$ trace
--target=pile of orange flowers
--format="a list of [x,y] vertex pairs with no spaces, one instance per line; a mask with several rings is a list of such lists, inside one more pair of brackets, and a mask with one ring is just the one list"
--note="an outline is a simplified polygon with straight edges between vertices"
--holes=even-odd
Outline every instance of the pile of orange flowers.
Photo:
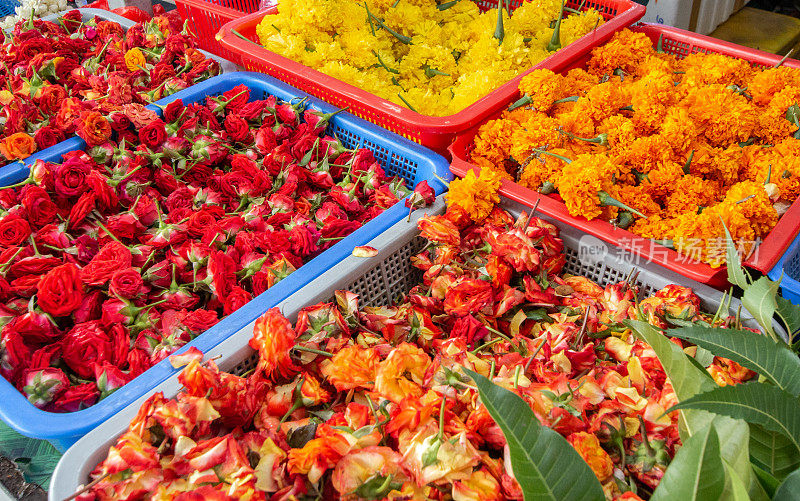
[[695,53],[683,59],[657,50],[646,35],[626,30],[617,34],[609,43],[594,50],[585,69],[573,69],[563,75],[537,69],[520,82],[521,99],[499,118],[483,125],[477,135],[471,161],[480,167],[544,193],[558,192],[572,216],[608,219],[642,237],[668,241],[680,252],[693,255],[714,266],[725,264],[724,247],[715,244],[724,240],[724,224],[746,252],[776,225],[779,217],[800,194],[800,105],[800,70],[781,66],[767,69],[753,67],[746,61],[717,54]]
[[[335,301],[303,307],[294,325],[274,307],[256,321],[250,345],[258,352],[258,364],[243,377],[220,371],[213,361],[201,364],[199,351],[176,357],[189,364],[178,378],[185,389],[171,400],[156,392],[145,404],[91,475],[96,481],[77,500],[203,499],[282,500],[296,499],[365,500],[523,500],[523,494],[512,469],[505,434],[494,421],[463,369],[471,369],[523,398],[539,422],[561,434],[588,464],[609,499],[647,499],[658,484],[680,443],[677,412],[664,413],[678,401],[654,350],[625,327],[625,319],[642,319],[661,330],[677,319],[717,326],[738,326],[738,320],[701,312],[700,299],[688,288],[672,284],[637,303],[638,291],[628,280],[602,287],[587,278],[565,274],[563,246],[556,226],[524,213],[516,219],[495,205],[496,181],[484,175],[454,182],[446,213],[422,217],[417,225],[427,245],[411,260],[423,277],[395,306],[364,306],[352,292],[336,291]],[[719,385],[737,384],[754,377],[754,373],[725,358],[713,357],[701,362]]]

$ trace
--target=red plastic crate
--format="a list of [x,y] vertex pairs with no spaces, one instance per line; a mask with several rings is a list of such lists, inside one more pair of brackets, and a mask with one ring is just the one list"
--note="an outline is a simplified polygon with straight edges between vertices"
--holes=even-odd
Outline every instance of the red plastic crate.
[[189,27],[195,38],[198,46],[202,49],[227,59],[237,64],[241,64],[241,58],[239,54],[223,47],[215,37],[218,31],[226,24],[235,19],[241,18],[243,14],[249,14],[259,10],[259,0],[176,0],[176,6],[183,19],[188,21]]
[[[238,61],[248,70],[266,73],[336,106],[349,107],[350,112],[441,153],[446,153],[447,148],[457,135],[501,109],[510,96],[516,93],[520,78],[535,68],[549,68],[557,71],[578,59],[592,48],[605,42],[618,30],[635,22],[645,14],[645,7],[631,0],[568,0],[566,6],[576,9],[582,5],[584,9],[594,8],[602,14],[606,20],[604,24],[478,100],[473,104],[456,114],[443,117],[426,116],[381,98],[373,94],[265,49],[259,43],[255,28],[264,16],[277,14],[278,5],[230,22],[223,27],[218,36],[224,48],[239,55]],[[497,6],[497,0],[473,0],[483,10]],[[527,0],[511,0],[510,4],[513,9]],[[244,36],[247,40],[238,37],[234,31]]]
[[[571,216],[564,203],[554,197],[541,194],[504,179],[501,189],[502,195],[531,207],[538,204],[537,210],[614,245],[620,246],[640,259],[655,262],[686,277],[718,288],[728,285],[726,267],[714,268],[702,262],[690,261],[675,251],[598,219],[590,221],[582,217]],[[776,55],[733,44],[676,28],[653,24],[640,24],[630,29],[646,34],[656,45],[660,37],[664,51],[682,58],[690,54],[699,52],[718,53],[746,60],[757,66],[772,67],[783,58]],[[750,267],[766,273],[777,263],[800,229],[800,198],[791,206],[745,264]],[[457,138],[449,149],[452,156],[451,170],[458,176],[463,177],[470,169],[480,170],[469,161],[474,138],[478,131],[479,124]],[[562,69],[562,71],[585,66],[590,56],[588,52],[582,57]],[[800,61],[789,59],[782,64],[787,67],[800,68]],[[518,91],[503,104],[503,110],[520,97]],[[487,118],[492,119],[498,118],[502,110]],[[648,242],[641,246],[626,243]]]

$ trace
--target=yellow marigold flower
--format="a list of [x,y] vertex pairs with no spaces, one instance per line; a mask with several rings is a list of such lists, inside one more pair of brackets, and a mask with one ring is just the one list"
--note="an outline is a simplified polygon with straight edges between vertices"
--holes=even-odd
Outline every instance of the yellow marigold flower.
[[483,169],[478,177],[473,171],[469,171],[463,179],[456,179],[450,183],[447,198],[448,204],[458,205],[468,213],[471,219],[477,223],[481,223],[491,212],[494,207],[500,200],[498,192],[500,185],[500,176],[494,171]]
[[[331,1],[327,0],[285,0],[277,14],[265,16],[256,29],[261,44],[266,48],[393,102],[427,115],[444,116],[456,113],[551,54],[545,48],[552,34],[551,23],[558,17],[561,7],[560,0],[547,0],[523,3],[510,15],[503,11],[504,35],[501,40],[494,37],[498,11],[493,8],[483,12],[471,1],[458,2],[442,11],[432,0],[371,0],[367,3],[356,0]],[[592,30],[600,16],[595,10],[569,16],[562,24],[562,44],[578,38]]]
[[560,30],[560,38],[561,46],[565,47],[604,23],[604,19],[600,13],[593,9],[588,9],[583,15],[577,16],[569,16],[563,19]]
[[145,56],[139,48],[135,47],[126,52],[124,55],[125,64],[129,71],[135,71],[145,67],[146,61]]

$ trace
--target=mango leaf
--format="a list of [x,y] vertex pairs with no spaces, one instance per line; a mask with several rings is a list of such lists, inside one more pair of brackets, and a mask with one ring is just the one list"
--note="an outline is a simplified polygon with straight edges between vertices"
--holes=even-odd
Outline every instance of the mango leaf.
[[753,382],[743,384],[723,387],[719,387],[709,392],[703,393],[682,401],[667,411],[669,412],[679,409],[699,409],[744,420],[750,423],[761,425],[767,430],[781,433],[790,440],[794,447],[800,452],[800,406],[797,398],[779,388],[769,384]]
[[777,313],[786,327],[789,335],[789,340],[791,341],[796,333],[800,330],[800,306],[795,305],[781,296],[776,296],[777,306]]
[[773,499],[777,501],[780,500],[796,500],[800,499],[800,470],[796,470],[789,475],[788,475],[784,481],[780,484],[775,493]]
[[713,362],[714,358],[714,354],[708,350],[698,346],[696,350],[695,354],[693,358],[704,368],[709,367]]
[[731,494],[725,499],[730,499],[733,501],[750,501],[751,499],[744,481],[735,468],[731,466],[728,462],[723,460],[727,477],[728,492]]
[[753,470],[761,485],[765,491],[768,496],[772,499],[776,490],[780,483],[781,482],[769,473],[757,466],[753,464]]
[[761,425],[750,424],[750,454],[751,460],[754,465],[779,481],[783,480],[790,473],[800,467],[800,453],[792,443],[790,439],[777,432],[766,430]]
[[789,349],[784,343],[775,341],[757,333],[742,330],[711,328],[699,326],[670,329],[666,335],[677,337],[691,342],[710,351],[716,355],[730,359],[756,372],[770,380],[783,390],[795,396],[800,395],[800,358]]
[[709,426],[693,435],[677,452],[652,496],[650,501],[665,501],[677,499],[688,501],[717,501],[725,486],[726,480],[725,468],[721,456],[719,437],[712,421]]
[[741,260],[735,244],[727,227],[723,222],[726,238],[726,257],[727,273],[729,282],[743,289],[746,288],[750,281],[749,275],[744,269],[741,264]]
[[[754,477],[750,465],[749,438],[749,427],[744,421],[733,419],[703,411],[686,409],[681,411],[679,419],[681,438],[685,442],[695,433],[707,427],[713,420],[721,438],[722,457],[736,470],[746,484],[753,499],[762,499],[767,497]],[[634,320],[624,321],[636,334],[653,348],[672,384],[679,401],[684,401],[698,394],[710,391],[718,387],[706,371],[687,355],[674,343],[648,323]]]
[[773,317],[777,308],[777,301],[776,299],[779,282],[772,282],[768,277],[761,277],[749,286],[744,288],[744,292],[742,298],[742,303],[744,306],[765,331],[775,340],[776,336],[772,323]]
[[518,395],[495,384],[485,377],[468,369],[463,371],[473,379],[479,392],[481,400],[491,416],[502,430],[510,449],[510,455],[514,476],[522,489],[525,501],[540,500],[605,500],[601,484],[588,465],[571,445],[561,435],[549,428],[541,425],[526,402]]

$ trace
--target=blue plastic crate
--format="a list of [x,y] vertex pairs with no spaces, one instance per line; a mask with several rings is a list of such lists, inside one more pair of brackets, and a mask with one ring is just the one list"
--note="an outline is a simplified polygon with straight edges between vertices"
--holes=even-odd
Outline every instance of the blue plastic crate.
[[798,234],[793,241],[784,254],[773,268],[768,273],[769,278],[775,281],[782,280],[780,285],[783,297],[787,299],[796,305],[800,305],[800,234]]
[[[54,413],[42,411],[34,406],[5,379],[0,378],[0,418],[19,433],[34,438],[47,440],[62,451],[98,425],[177,372],[166,358],[97,404],[87,409],[71,413]],[[176,353],[182,353],[192,345],[204,352],[209,351],[263,313],[283,300],[350,255],[354,247],[365,244],[408,215],[408,210],[401,201],[330,248],[196,338]],[[438,195],[446,190],[446,186],[436,178],[451,179],[448,162],[441,156],[411,141],[347,113],[338,113],[331,122],[327,133],[337,135],[345,146],[351,148],[360,147],[370,149],[389,175],[400,175],[411,188],[425,179]],[[251,100],[264,99],[268,93],[286,101],[306,96],[296,89],[265,75],[254,73],[242,72],[218,76],[179,92],[157,102],[161,107],[179,98],[186,104],[203,100],[206,96],[220,94],[242,83],[251,88]],[[62,153],[86,147],[85,141],[76,137],[61,143],[55,152],[51,150],[32,156],[47,161],[60,161]],[[16,165],[13,175],[5,171],[0,178],[15,183],[27,178],[29,168]],[[333,112],[337,108],[312,97],[307,97],[309,107],[325,113]],[[162,110],[152,105],[148,107],[160,114]]]
[[0,18],[5,17],[9,15],[15,14],[16,7],[20,5],[20,2],[16,0],[0,0]]

